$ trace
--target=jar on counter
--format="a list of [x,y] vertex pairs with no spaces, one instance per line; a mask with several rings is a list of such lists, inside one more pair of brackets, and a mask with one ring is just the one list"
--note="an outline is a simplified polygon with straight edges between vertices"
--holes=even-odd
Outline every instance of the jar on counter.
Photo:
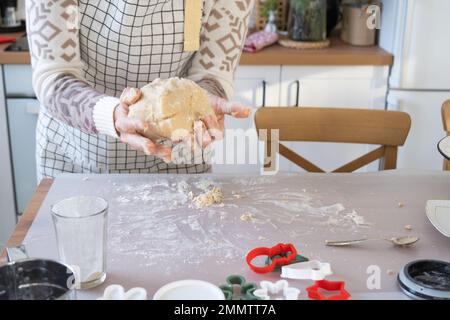
[[326,40],[327,32],[327,0],[290,0],[290,5],[288,21],[288,36],[291,40],[300,41],[322,41]]

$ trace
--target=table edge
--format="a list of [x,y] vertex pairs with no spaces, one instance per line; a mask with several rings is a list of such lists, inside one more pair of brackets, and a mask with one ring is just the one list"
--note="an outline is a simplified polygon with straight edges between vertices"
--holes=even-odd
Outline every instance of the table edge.
[[[53,179],[47,179],[42,180],[36,189],[24,212],[20,218],[11,235],[7,243],[7,247],[11,247],[20,246],[25,238],[46,197],[53,183]],[[6,256],[5,249],[0,255],[0,260],[3,260]]]

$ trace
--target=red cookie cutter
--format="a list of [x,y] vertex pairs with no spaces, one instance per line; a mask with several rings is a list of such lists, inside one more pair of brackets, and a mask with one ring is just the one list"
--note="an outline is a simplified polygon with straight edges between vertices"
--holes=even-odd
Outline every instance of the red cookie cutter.
[[[274,270],[278,266],[282,266],[288,264],[294,260],[297,255],[297,251],[293,244],[283,244],[281,243],[271,248],[262,247],[251,250],[247,255],[246,259],[247,263],[252,270],[257,273],[268,273]],[[284,255],[281,257],[273,258],[270,264],[262,267],[256,266],[252,264],[253,259],[259,256],[264,256],[273,257],[278,255]]]
[[[307,288],[308,296],[310,299],[319,300],[348,300],[351,296],[345,289],[345,282],[339,281],[335,281],[319,280],[321,281],[316,281],[314,285]],[[335,295],[330,296],[326,296],[319,292],[320,288],[326,291],[338,291],[339,293]]]

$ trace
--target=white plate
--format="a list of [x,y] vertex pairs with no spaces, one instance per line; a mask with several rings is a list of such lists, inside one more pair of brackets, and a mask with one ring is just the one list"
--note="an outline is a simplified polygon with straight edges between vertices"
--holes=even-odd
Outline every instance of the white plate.
[[431,200],[427,202],[426,209],[426,213],[428,218],[435,228],[439,231],[445,236],[450,237],[450,201],[446,200]]
[[449,160],[450,160],[450,136],[448,136],[444,138],[438,143],[438,149],[441,154],[446,158]]
[[207,282],[198,280],[183,280],[170,283],[164,286],[158,290],[155,294],[153,298],[155,300],[225,300],[224,294],[219,287]]

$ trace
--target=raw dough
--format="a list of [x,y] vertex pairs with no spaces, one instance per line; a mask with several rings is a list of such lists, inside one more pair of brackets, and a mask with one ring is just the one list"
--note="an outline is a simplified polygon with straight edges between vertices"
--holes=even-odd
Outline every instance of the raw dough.
[[193,201],[195,204],[197,208],[204,208],[216,204],[220,205],[223,204],[224,197],[222,188],[215,187],[210,190],[203,193],[193,199]]
[[[134,118],[145,119],[146,123],[154,129],[144,133],[150,139],[166,138],[175,141],[179,141],[189,135],[194,133],[194,124],[204,116],[209,115],[215,116],[214,111],[210,105],[206,92],[194,82],[188,79],[176,78],[164,79],[166,80],[157,79],[142,88],[142,96],[140,100],[129,108],[129,117]],[[158,136],[153,135],[151,131],[154,131]]]
[[240,218],[240,220],[248,222],[250,222],[254,221],[255,216],[251,213],[247,213],[243,214]]

